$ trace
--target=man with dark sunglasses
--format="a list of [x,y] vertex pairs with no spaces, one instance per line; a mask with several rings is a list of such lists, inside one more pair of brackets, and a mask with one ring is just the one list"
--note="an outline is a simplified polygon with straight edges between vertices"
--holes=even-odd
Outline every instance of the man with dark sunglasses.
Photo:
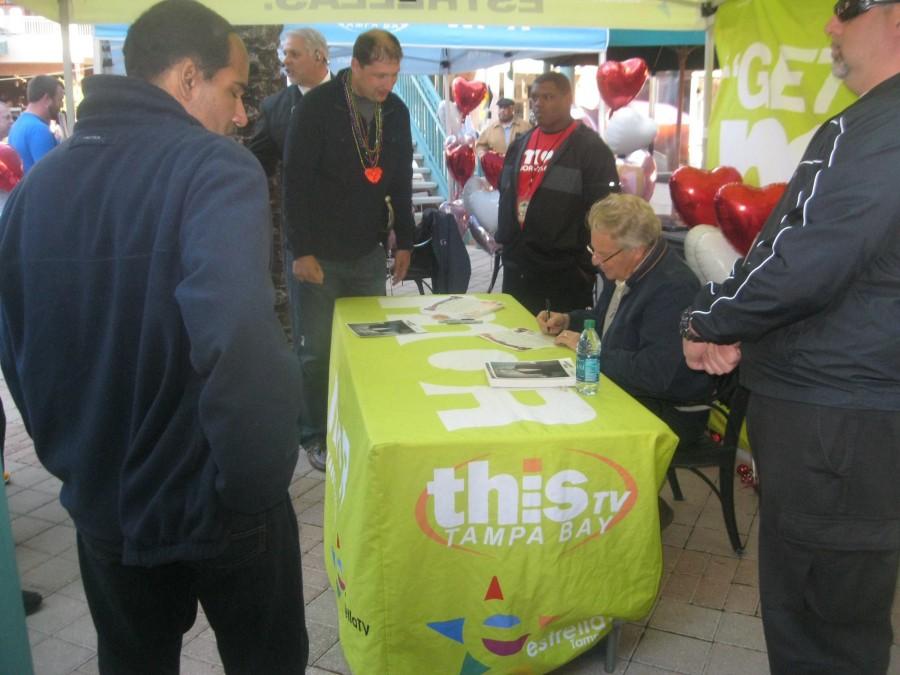
[[889,667],[892,638],[891,611],[900,560],[900,302],[900,193],[896,182],[900,160],[900,2],[884,0],[840,0],[825,28],[831,39],[833,73],[862,98],[825,123],[813,137],[783,197],[761,231],[757,243],[725,282],[702,289],[682,318],[683,349],[689,366],[719,375],[740,364],[741,383],[751,391],[748,413],[750,440],[760,474],[759,574],[762,615],[771,672],[775,675],[823,673],[884,674]]

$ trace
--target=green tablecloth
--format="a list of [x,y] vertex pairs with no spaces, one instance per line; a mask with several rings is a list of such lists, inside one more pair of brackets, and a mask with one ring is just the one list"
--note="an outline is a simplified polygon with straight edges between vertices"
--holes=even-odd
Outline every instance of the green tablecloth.
[[[521,352],[492,344],[477,333],[505,327],[537,328],[535,319],[508,295],[491,295],[506,306],[477,325],[440,325],[420,312],[435,296],[340,299],[336,305],[331,352],[324,540],[328,575],[336,594],[343,651],[354,673],[405,674],[543,673],[552,670],[591,647],[611,628],[612,618],[635,620],[647,615],[657,593],[662,564],[656,497],[677,441],[669,429],[611,381],[603,379],[597,397],[581,397],[574,389],[508,390],[488,387],[482,365],[486,360],[560,358],[574,354],[557,346]],[[360,339],[345,324],[399,318],[414,319],[426,328],[425,334]]]

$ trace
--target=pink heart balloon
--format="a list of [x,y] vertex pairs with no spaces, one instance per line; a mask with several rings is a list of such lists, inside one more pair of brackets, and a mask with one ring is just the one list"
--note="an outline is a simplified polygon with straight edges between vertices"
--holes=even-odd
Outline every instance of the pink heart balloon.
[[607,61],[600,65],[596,74],[596,79],[599,92],[604,101],[612,112],[628,104],[641,90],[650,75],[646,62],[640,58],[633,58],[622,62],[614,61]]
[[715,208],[713,202],[716,193],[725,183],[742,183],[742,176],[735,168],[726,166],[717,167],[712,172],[688,166],[683,166],[674,171],[670,179],[669,187],[673,205],[685,224],[690,227],[700,224],[717,224]]
[[748,252],[754,240],[785,191],[786,183],[775,183],[759,188],[740,183],[731,183],[720,188],[715,195],[714,204],[719,226],[728,241],[743,255]]
[[462,77],[458,77],[453,80],[451,87],[455,103],[461,115],[464,117],[480,105],[484,99],[487,92],[487,87],[485,83],[476,81],[469,81]]

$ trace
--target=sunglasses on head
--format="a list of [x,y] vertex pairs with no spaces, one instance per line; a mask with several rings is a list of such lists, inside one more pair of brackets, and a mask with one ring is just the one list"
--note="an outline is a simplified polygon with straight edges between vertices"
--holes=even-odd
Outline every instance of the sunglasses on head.
[[839,21],[846,22],[868,11],[877,5],[893,4],[900,1],[900,0],[838,0],[834,6],[834,14]]

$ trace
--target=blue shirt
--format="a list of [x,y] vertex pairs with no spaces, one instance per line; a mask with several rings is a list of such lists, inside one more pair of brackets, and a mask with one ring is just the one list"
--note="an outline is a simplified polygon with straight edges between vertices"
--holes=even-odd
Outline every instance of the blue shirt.
[[49,123],[32,113],[26,111],[21,113],[10,130],[8,142],[18,153],[22,159],[24,172],[28,172],[34,164],[58,144],[57,140],[50,130]]

